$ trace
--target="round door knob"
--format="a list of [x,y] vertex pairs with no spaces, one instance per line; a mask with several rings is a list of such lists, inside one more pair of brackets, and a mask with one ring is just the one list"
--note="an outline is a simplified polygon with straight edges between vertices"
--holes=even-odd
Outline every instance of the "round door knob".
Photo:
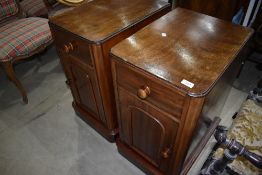
[[72,43],[70,42],[66,44],[64,44],[63,49],[65,53],[68,53],[74,50],[74,47]]
[[144,86],[140,88],[137,93],[138,97],[142,99],[146,99],[148,97],[150,93],[150,88],[148,86]]
[[71,79],[68,79],[64,82],[69,86],[70,86],[72,81]]
[[166,159],[167,157],[168,159],[170,150],[169,148],[165,148],[164,151],[161,152],[162,157]]

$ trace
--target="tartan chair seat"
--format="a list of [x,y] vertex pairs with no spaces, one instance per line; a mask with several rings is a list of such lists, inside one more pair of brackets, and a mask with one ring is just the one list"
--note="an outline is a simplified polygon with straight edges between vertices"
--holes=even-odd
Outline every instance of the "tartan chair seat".
[[48,13],[48,10],[43,0],[22,0],[24,1],[20,2],[21,7],[25,13],[29,16],[40,16]]
[[53,6],[58,2],[55,0],[23,0],[20,4],[23,11],[24,12],[28,15],[26,16],[37,16],[46,17],[48,16],[48,12],[52,6]]
[[12,61],[13,58],[20,57],[28,56],[41,46],[51,42],[52,38],[50,30],[47,19],[35,17],[31,17],[29,18],[25,18],[17,20],[1,27],[0,28],[0,46],[1,50],[0,55],[0,62],[3,62]]
[[[17,61],[27,58],[34,55],[34,54],[39,53],[52,43],[52,38],[50,29],[48,23],[48,19],[41,18],[37,17],[25,18],[21,18],[22,12],[19,7],[19,0],[0,0],[0,64],[4,69],[9,80],[13,82],[20,92],[22,96],[25,103],[29,103],[28,102],[27,94],[22,84],[17,77],[14,69],[13,64]],[[32,3],[36,0],[32,1]]]

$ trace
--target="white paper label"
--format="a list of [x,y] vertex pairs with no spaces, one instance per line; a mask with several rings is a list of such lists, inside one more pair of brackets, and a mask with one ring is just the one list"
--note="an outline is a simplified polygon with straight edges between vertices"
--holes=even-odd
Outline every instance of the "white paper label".
[[194,83],[188,81],[184,79],[181,81],[182,84],[190,88],[193,88],[194,87]]
[[161,33],[162,37],[166,37],[168,35],[165,33]]

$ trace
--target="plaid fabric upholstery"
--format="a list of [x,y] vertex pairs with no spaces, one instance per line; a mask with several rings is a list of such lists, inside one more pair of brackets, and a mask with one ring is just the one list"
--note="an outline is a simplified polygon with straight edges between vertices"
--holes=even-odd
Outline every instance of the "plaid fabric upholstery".
[[52,38],[50,30],[47,19],[35,17],[30,17],[32,18],[26,18],[18,20],[15,21],[4,26],[0,28],[0,62],[3,62],[10,61],[14,58],[20,56],[24,56],[28,55],[34,51],[36,49],[42,45],[48,43],[52,40]]
[[18,7],[15,1],[16,0],[0,0],[0,21],[6,18],[17,14],[18,12]]
[[48,12],[47,8],[43,0],[22,0],[24,1],[20,2],[21,7],[25,13],[29,16],[37,16],[45,14],[49,13]]

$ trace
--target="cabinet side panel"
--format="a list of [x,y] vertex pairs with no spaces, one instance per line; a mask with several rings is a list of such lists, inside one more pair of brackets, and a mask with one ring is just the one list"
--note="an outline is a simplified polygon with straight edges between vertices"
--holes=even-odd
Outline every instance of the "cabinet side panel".
[[178,174],[182,167],[182,165],[189,147],[194,132],[198,122],[203,105],[204,101],[204,97],[198,98],[191,97],[187,96],[182,116],[182,118],[178,132],[178,136],[177,136],[174,147],[174,155],[173,157],[171,166],[169,168],[169,174]]
[[[116,109],[114,93],[113,88],[113,83],[111,70],[110,61],[108,56],[105,57],[103,52],[103,47],[100,45],[95,44],[91,46],[94,59],[95,68],[97,81],[98,81],[100,94],[102,99],[103,107],[105,113],[106,119],[106,124],[109,129],[113,130],[117,128]],[[107,55],[109,54],[108,52]]]
[[92,50],[94,62],[96,69],[97,79],[99,84],[100,92],[102,98],[103,104],[104,109],[107,120],[107,126],[109,129],[113,129],[117,128],[116,113],[116,108],[115,99],[112,80],[111,62],[109,52],[110,54],[110,49],[119,42],[124,39],[128,37],[137,31],[165,14],[170,11],[171,7],[167,6],[168,7],[164,8],[158,12],[151,15],[147,17],[140,22],[122,31],[117,35],[105,41],[100,44],[92,44]]
[[217,116],[222,118],[226,116],[221,116],[222,111],[229,94],[232,87],[233,82],[239,72],[239,69],[241,65],[241,63],[242,51],[240,54],[233,62],[228,68],[213,88],[206,97],[201,115],[194,133],[193,138],[191,142],[189,150],[187,154],[188,155],[190,155],[195,149],[197,144],[206,133],[209,127],[209,126],[216,116]]
[[221,113],[225,103],[233,84],[234,79],[235,80],[240,67],[241,63],[240,57],[238,57],[228,68],[213,88],[207,96],[205,100],[204,107],[201,115],[206,119],[207,117],[209,120],[213,120],[215,116],[220,116]]

